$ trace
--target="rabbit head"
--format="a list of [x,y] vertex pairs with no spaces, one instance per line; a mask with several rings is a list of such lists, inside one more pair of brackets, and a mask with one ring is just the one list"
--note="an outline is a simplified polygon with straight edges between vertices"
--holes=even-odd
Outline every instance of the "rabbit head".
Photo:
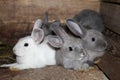
[[42,41],[44,37],[44,33],[42,29],[40,29],[41,25],[42,25],[42,21],[39,19],[35,22],[31,35],[29,36],[27,36],[19,39],[19,40],[16,44],[13,49],[14,54],[16,54],[16,56],[21,56],[30,55],[30,52],[32,52],[34,48],[38,46]]
[[96,51],[96,52],[99,51],[97,52],[104,51],[107,47],[107,42],[105,38],[102,33],[96,30],[92,29],[88,30],[84,28],[84,27],[80,25],[75,21],[71,19],[67,19],[66,22],[67,26],[73,33],[74,34],[79,37],[81,38],[83,47],[89,50]]

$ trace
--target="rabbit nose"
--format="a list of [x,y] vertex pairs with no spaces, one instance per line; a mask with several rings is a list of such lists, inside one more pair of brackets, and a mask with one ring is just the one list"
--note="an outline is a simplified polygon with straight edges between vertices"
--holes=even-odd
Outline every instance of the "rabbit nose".
[[101,44],[106,50],[107,47],[107,43],[106,42],[102,44]]

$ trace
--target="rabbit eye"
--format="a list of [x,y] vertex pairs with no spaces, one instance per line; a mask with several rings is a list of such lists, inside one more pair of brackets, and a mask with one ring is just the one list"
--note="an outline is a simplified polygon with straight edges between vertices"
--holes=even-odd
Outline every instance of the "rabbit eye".
[[94,36],[92,39],[93,43],[95,40]]
[[30,45],[27,43],[24,44],[25,48],[26,47]]
[[69,47],[69,51],[73,51],[72,47]]

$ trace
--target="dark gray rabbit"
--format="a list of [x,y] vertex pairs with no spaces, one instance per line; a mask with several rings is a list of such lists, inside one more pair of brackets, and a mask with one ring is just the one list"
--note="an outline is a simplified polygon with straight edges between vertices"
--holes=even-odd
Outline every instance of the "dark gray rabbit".
[[46,36],[53,34],[51,33],[53,32],[49,29],[51,22],[50,24],[49,19],[48,14],[49,16],[48,12],[45,12],[45,14],[43,18],[43,23],[41,28],[43,29],[45,37]]
[[86,9],[82,11],[77,14],[72,18],[77,21],[79,24],[87,29],[94,29],[98,31],[103,32],[105,31],[105,29],[102,17],[100,14],[100,13],[97,12],[92,10]]
[[89,65],[86,63],[89,57],[88,55],[80,43],[81,43],[80,39],[69,34],[65,32],[65,30],[60,26],[60,22],[59,21],[55,21],[55,22],[51,24],[50,29],[58,35],[56,36],[50,36],[49,40],[49,44],[54,47],[57,48],[56,56],[56,60],[57,64],[63,65],[65,68],[71,68],[75,70],[84,70],[88,69]]
[[81,44],[82,43],[82,45],[87,52],[89,56],[89,61],[92,62],[97,58],[98,58],[104,55],[105,51],[105,50],[107,47],[107,42],[105,38],[102,33],[96,30],[92,29],[88,29],[88,30],[83,27],[84,26],[79,25],[76,21],[71,19],[67,19],[66,22],[67,26],[70,30],[74,34],[79,37],[81,37],[79,38],[83,41],[80,43],[77,44]]

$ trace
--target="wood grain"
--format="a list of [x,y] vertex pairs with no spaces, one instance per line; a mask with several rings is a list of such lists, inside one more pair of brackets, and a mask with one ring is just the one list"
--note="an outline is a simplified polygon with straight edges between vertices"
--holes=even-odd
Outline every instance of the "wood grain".
[[99,8],[100,4],[99,0],[33,0],[35,1],[31,0],[0,0],[0,19],[6,23],[13,22],[32,22],[38,18],[42,18],[45,12],[48,11],[50,16],[50,19],[64,19],[68,17],[71,17],[76,13],[82,10],[83,9],[90,9],[94,10],[99,11]]
[[101,0],[104,1],[111,2],[120,3],[120,0]]
[[103,14],[104,19],[106,27],[107,27],[113,31],[119,34],[120,34],[120,5],[118,5],[107,3],[102,2],[101,5],[101,9],[100,9],[102,14]]

